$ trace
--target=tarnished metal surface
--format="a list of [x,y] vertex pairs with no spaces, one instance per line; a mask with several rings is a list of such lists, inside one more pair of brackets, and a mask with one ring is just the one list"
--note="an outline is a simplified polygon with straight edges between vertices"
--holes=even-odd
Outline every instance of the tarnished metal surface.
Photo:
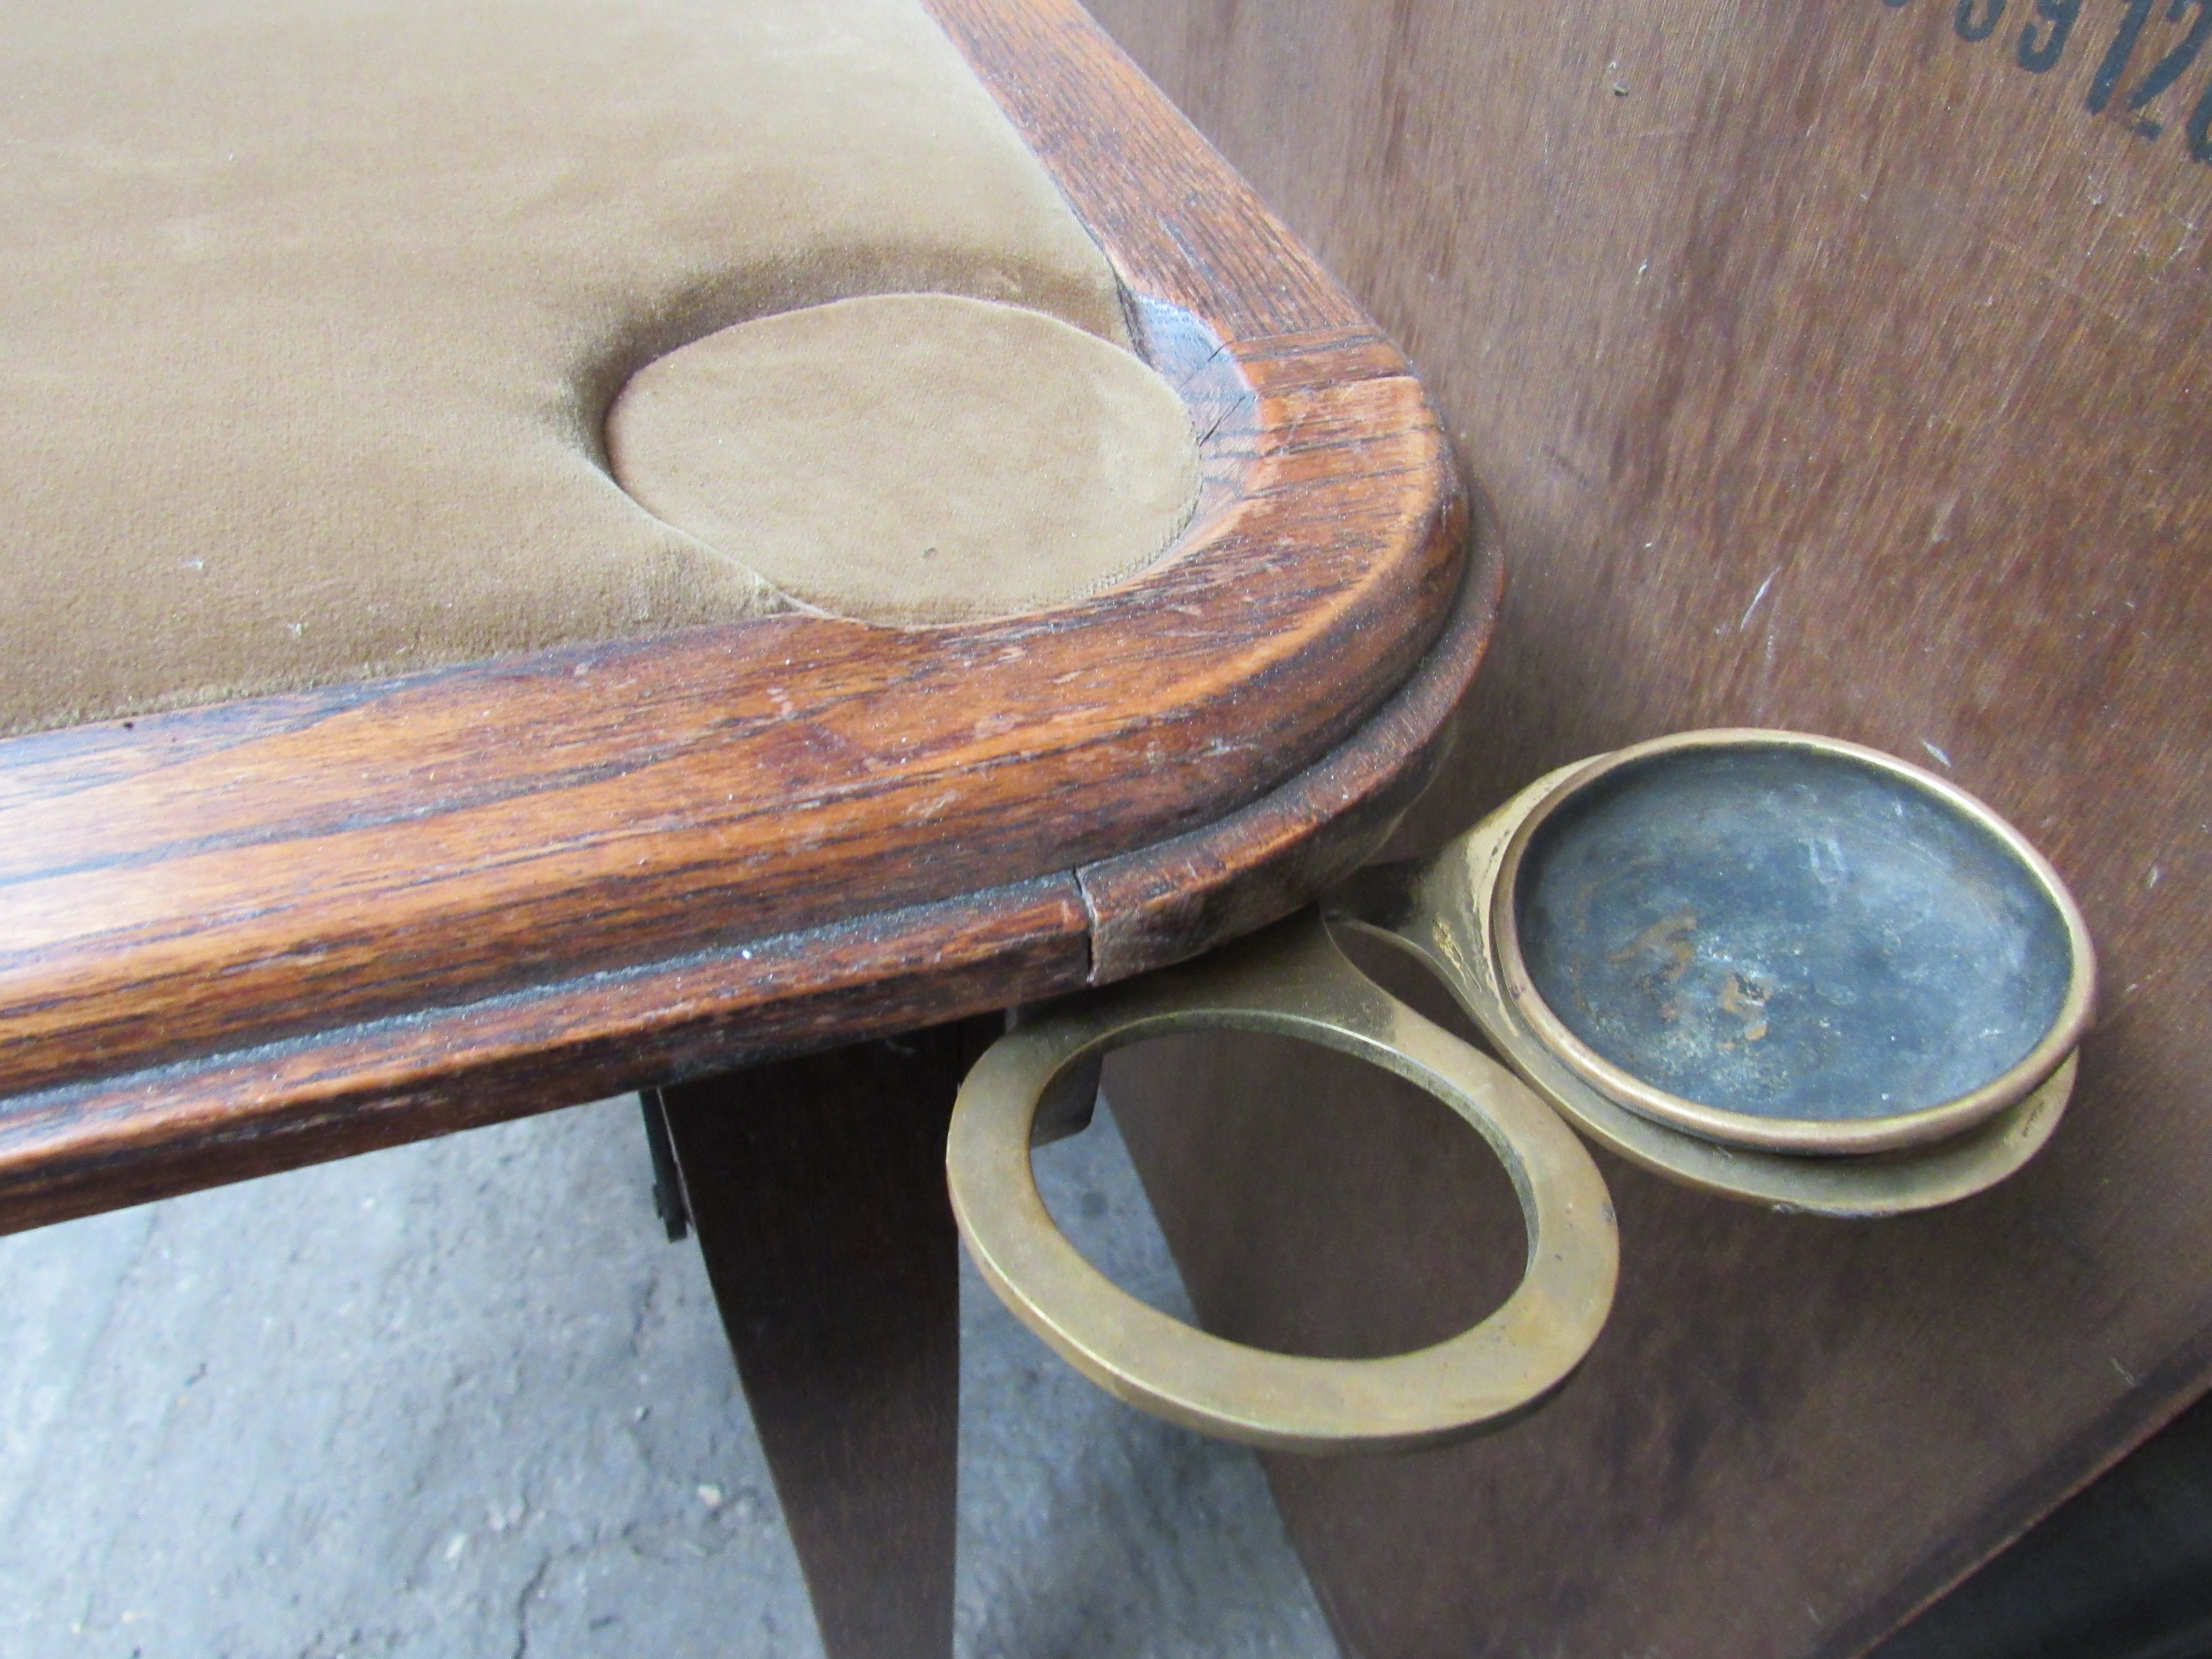
[[1835,750],[1792,747],[1677,751],[1648,757],[1601,776],[1553,811],[1528,843],[1514,896],[1517,932],[1530,980],[1552,1011],[1589,1048],[1644,1080],[1696,1102],[1761,1116],[1814,1119],[1884,1117],[1940,1104],[1990,1082],[2027,1054],[2058,1017],[2072,973],[2065,921],[2044,885],[1983,825],[1908,781]]
[[1500,981],[1517,1015],[1576,1074],[1628,1109],[1732,1146],[1840,1155],[1935,1144],[1993,1116],[2039,1087],[2080,1041],[2094,996],[2094,957],[2077,909],[2049,864],[1987,807],[1942,780],[1877,751],[1803,733],[1721,730],[1674,735],[1593,759],[1521,806],[1486,902]]

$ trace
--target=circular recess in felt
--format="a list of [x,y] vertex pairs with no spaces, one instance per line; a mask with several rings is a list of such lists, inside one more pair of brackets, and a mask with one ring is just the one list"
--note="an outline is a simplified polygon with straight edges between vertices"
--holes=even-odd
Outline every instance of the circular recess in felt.
[[939,294],[857,298],[757,319],[721,330],[646,365],[625,386],[607,418],[607,446],[616,478],[639,504],[807,604],[836,614],[890,624],[942,623],[1018,614],[1075,599],[1141,571],[1169,547],[1191,515],[1198,489],[1198,459],[1188,415],[1174,390],[1131,354],[1048,315]]

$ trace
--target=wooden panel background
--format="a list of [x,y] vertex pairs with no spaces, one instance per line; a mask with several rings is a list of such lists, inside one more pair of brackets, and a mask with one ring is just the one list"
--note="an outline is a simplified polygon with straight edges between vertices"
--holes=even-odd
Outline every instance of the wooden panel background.
[[[1498,514],[1510,593],[1452,771],[1408,827],[1407,848],[1431,845],[1546,768],[1627,740],[1701,724],[1792,725],[1873,744],[1944,771],[2025,828],[2075,886],[2101,950],[2106,988],[2072,1116],[2045,1157],[2009,1186],[1947,1212],[1876,1225],[1781,1218],[1696,1197],[1608,1162],[1625,1235],[1620,1306],[1584,1372],[1548,1411],[1489,1441],[1394,1461],[1270,1464],[1278,1498],[1352,1655],[1840,1655],[1859,1653],[2186,1401],[2212,1371],[2212,416],[2205,383],[2212,296],[2212,53],[2187,58],[2212,9],[2109,0],[1677,0],[1540,7],[1441,0],[1095,0],[1097,15],[1410,352]],[[1471,1306],[1469,1247],[1498,1223],[1479,1182],[1455,1205],[1400,1203],[1425,1128],[1399,1110],[1315,1109],[1333,1071],[1218,1046],[1209,1058],[1135,1054],[1110,1086],[1201,1310],[1218,1323],[1340,1351],[1437,1328]],[[1378,1279],[1364,1267],[1396,1252],[1462,1266]]]

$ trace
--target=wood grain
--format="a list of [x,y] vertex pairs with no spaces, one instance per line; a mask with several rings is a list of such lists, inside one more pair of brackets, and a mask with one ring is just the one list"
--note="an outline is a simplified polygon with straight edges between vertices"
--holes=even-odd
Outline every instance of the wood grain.
[[[1444,679],[1469,674],[1486,637],[1495,580],[1462,584],[1464,516],[1445,439],[1403,360],[1080,12],[1055,0],[993,0],[941,12],[1133,287],[1138,337],[1188,403],[1203,441],[1202,509],[1169,562],[1127,587],[1042,615],[989,624],[907,631],[794,616],[27,737],[0,744],[0,1184],[3,1227],[526,1110],[763,1050],[885,1027],[862,1007],[871,948],[889,980],[1018,915],[989,964],[972,957],[939,997],[912,991],[908,1011],[938,1018],[1060,989],[1070,938],[1007,894],[1181,836],[1270,800],[1267,833],[1218,839],[1214,884],[1272,883],[1271,906],[1303,895],[1296,861],[1338,803],[1292,781],[1322,763],[1358,773],[1344,805],[1370,801],[1424,764],[1445,699],[1364,731],[1457,614]],[[751,948],[829,931],[855,945],[783,984],[762,980]],[[557,1085],[530,1043],[592,1058]]]
[[1077,872],[1091,918],[1092,984],[1102,984],[1175,962],[1281,918],[1348,875],[1381,848],[1445,763],[1455,730],[1452,719],[1474,679],[1504,584],[1504,571],[1486,515],[1478,515],[1465,586],[1445,631],[1414,676],[1352,742],[1269,795],[1186,836],[1086,866]]
[[[1400,851],[1431,845],[1545,769],[1636,738],[1706,724],[1792,725],[1873,744],[1945,771],[2024,829],[2083,900],[2109,987],[2067,1126],[2012,1184],[1946,1213],[1849,1229],[1716,1205],[1609,1164],[1623,1226],[1624,1279],[1612,1325],[1577,1380],[1545,1414],[1479,1447],[1383,1463],[1271,1468],[1292,1532],[1350,1652],[1844,1655],[1861,1651],[2169,1415],[2212,1376],[2212,1119],[2200,1107],[2212,1048],[2202,988],[2212,975],[2212,460],[2202,365],[2212,325],[2212,169],[2190,154],[2212,58],[2137,111],[2130,101],[2193,24],[2157,9],[2101,112],[2087,107],[2130,8],[2084,5],[2051,66],[2035,70],[2068,7],[2012,3],[1985,39],[1962,38],[1955,4],[1674,0],[1631,9],[1478,7],[1463,0],[1097,0],[1100,15],[1409,351],[1494,505],[1513,585],[1452,772],[1417,811]],[[1145,1167],[1201,1309],[1209,1287],[1261,1296],[1232,1272],[1231,1202],[1194,1173],[1201,1149],[1165,1142]],[[1356,1241],[1382,1192],[1344,1190],[1311,1224]],[[1240,1081],[1297,1097],[1311,1087],[1298,1066],[1257,1063]],[[1341,1297],[1308,1316],[1359,1330],[1374,1316]],[[1300,1155],[1326,1167],[1334,1152],[1323,1120]]]
[[67,1085],[15,1097],[0,1124],[0,1221],[9,1231],[518,1116],[648,1085],[678,1082],[799,1051],[899,1031],[1081,988],[1088,981],[1087,915],[1073,878],[1061,875],[892,914],[692,955],[629,972],[351,1027],[110,1079]]

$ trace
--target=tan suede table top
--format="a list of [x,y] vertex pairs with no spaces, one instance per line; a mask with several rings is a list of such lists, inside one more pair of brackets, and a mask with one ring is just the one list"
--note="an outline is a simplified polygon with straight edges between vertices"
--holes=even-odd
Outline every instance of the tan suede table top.
[[[1196,485],[1193,441],[1180,401],[1127,351],[1113,272],[956,52],[913,0],[109,0],[0,9],[0,374],[6,380],[0,495],[0,733],[811,605],[894,623],[1034,609],[1095,590],[1154,559],[1186,518]],[[830,302],[899,292],[969,297]]]

